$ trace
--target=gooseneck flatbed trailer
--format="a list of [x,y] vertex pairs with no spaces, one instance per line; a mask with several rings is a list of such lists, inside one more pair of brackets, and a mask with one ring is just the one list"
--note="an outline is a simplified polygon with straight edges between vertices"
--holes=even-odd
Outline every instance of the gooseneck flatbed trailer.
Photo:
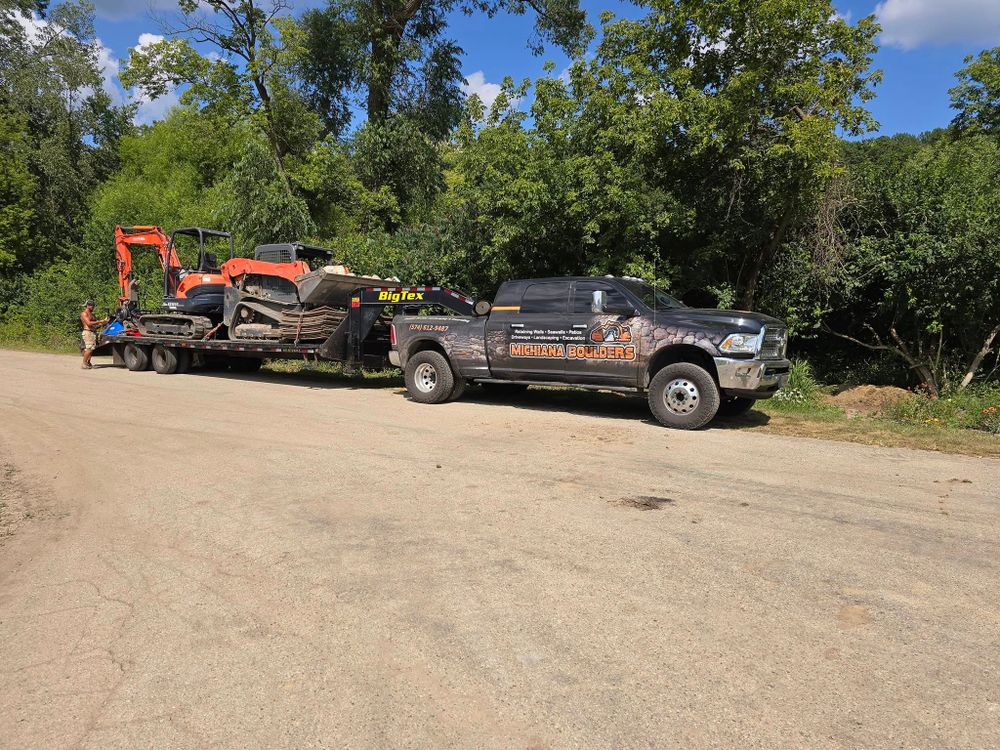
[[350,372],[359,369],[383,369],[390,366],[391,332],[387,312],[436,308],[463,316],[483,315],[489,312],[489,302],[441,286],[370,286],[357,288],[352,294],[347,315],[325,340],[313,341],[233,340],[226,338],[227,328],[219,326],[200,339],[142,334],[136,330],[107,329],[100,339],[98,352],[112,355],[114,363],[135,371],[151,368],[161,374],[184,373],[194,365],[224,365],[235,371],[250,372],[258,369],[266,359],[341,362]]

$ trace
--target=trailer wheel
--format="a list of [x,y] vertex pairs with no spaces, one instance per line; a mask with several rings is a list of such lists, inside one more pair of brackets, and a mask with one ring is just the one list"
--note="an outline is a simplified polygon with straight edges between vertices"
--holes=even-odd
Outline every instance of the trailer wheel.
[[153,369],[159,374],[173,374],[178,371],[179,359],[177,350],[172,348],[157,345],[153,347],[151,358]]
[[649,385],[648,398],[650,409],[657,420],[665,426],[682,429],[697,429],[706,425],[715,417],[720,405],[720,392],[711,374],[698,365],[687,362],[679,362],[665,366],[655,375]]
[[455,376],[446,357],[437,351],[427,350],[416,353],[407,362],[404,377],[407,389],[412,399],[420,403],[441,403],[451,398],[455,385]]
[[259,371],[264,361],[258,358],[248,358],[234,357],[229,360],[230,370],[235,373],[253,373]]
[[122,355],[126,368],[130,371],[134,372],[148,370],[150,363],[150,354],[148,348],[129,343],[124,348]]
[[176,374],[184,374],[190,370],[192,362],[191,352],[186,349],[174,349],[175,355],[177,359],[177,363]]

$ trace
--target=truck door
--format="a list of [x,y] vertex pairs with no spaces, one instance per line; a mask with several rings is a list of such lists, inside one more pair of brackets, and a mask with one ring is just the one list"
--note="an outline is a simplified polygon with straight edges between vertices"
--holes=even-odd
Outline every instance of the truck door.
[[568,307],[571,281],[531,281],[525,284],[518,305],[511,305],[511,309],[495,310],[490,314],[487,326],[491,372],[499,378],[534,380],[561,380],[564,375],[566,336],[568,328]]
[[[574,335],[574,341],[567,346],[566,375],[570,382],[631,386],[636,384],[640,337],[639,326],[635,324],[636,307],[616,285],[597,279],[576,281],[574,285],[569,323]],[[604,291],[606,313],[600,314],[591,311],[594,291]]]

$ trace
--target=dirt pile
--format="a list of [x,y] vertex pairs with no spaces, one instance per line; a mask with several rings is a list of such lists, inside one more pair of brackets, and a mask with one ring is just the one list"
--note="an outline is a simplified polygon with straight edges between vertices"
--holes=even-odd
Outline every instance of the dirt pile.
[[910,395],[907,390],[893,386],[861,385],[841,388],[823,397],[825,402],[843,409],[847,415],[870,415],[878,412],[886,406],[896,402]]

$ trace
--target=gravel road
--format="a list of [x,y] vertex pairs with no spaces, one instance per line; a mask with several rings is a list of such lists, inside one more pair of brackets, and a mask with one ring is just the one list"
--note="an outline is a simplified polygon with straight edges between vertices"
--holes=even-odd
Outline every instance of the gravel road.
[[288,375],[157,375],[104,367],[82,373],[75,358],[0,351],[0,746],[7,748],[225,747],[476,748],[988,748],[1000,745],[1000,461],[714,429],[689,434],[656,427],[635,407],[619,414],[585,394],[574,411],[530,395],[507,402],[473,398],[436,407],[412,403],[396,388],[366,388]]

